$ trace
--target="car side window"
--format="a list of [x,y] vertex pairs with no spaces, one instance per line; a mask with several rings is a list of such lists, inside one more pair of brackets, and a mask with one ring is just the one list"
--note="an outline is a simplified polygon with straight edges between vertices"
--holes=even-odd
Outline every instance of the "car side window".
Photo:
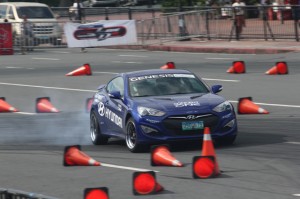
[[5,5],[0,5],[0,14],[1,18],[4,18],[6,15],[7,6]]
[[110,81],[107,85],[106,89],[108,93],[114,91],[120,91],[121,96],[125,95],[124,94],[124,82],[122,77],[116,77],[116,78]]

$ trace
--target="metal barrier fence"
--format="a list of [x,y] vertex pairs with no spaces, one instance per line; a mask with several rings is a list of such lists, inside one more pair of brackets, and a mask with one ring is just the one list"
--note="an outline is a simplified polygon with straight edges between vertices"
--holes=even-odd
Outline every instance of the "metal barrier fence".
[[[214,39],[237,40],[250,39],[277,40],[285,39],[299,41],[298,14],[300,7],[296,6],[289,7],[283,6],[245,6],[245,25],[242,29],[241,33],[237,32],[238,26],[237,19],[235,10],[230,6],[227,7],[218,7],[214,8],[202,7],[194,7],[189,11],[185,7],[184,12],[173,12],[174,10],[141,9],[123,8],[85,8],[84,12],[83,23],[107,19],[114,20],[135,19],[138,36],[138,45],[147,45],[155,43],[160,43],[177,40],[183,41],[193,38],[205,39],[209,40]],[[47,22],[31,24],[32,35],[28,34],[23,23],[17,23],[13,24],[14,34],[14,48],[23,52],[36,48],[51,47],[67,47],[65,36],[63,31],[63,27],[66,22],[74,21],[67,8],[53,8],[54,12],[60,16],[57,22]]]
[[[210,9],[186,12],[182,12],[173,14],[163,14],[166,15],[157,18],[142,20],[137,23],[137,29],[140,35],[140,39],[144,45],[150,44],[159,40],[160,43],[175,40],[185,40],[189,38],[198,38],[210,40],[213,39],[221,39],[232,40],[249,39],[278,40],[286,39],[299,41],[299,27],[298,19],[294,17],[292,9],[281,9],[277,8],[276,13],[273,7],[268,6],[260,7],[252,7],[248,6],[245,10],[245,24],[239,28],[241,28],[241,33],[239,30],[238,16],[232,7],[222,7],[228,12],[224,13],[217,9]],[[258,16],[254,18],[249,17],[254,13]]]
[[0,199],[59,199],[53,197],[47,196],[40,194],[33,193],[21,191],[20,190],[8,189],[0,188]]

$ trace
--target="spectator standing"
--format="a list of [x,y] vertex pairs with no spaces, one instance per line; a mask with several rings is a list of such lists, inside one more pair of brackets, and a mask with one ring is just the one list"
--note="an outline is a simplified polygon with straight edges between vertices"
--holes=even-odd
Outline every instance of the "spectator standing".
[[236,23],[238,34],[241,34],[243,29],[246,25],[245,20],[245,3],[240,0],[235,0],[235,1],[232,5],[232,6],[234,10],[234,15],[236,22]]
[[83,5],[80,0],[75,0],[75,2],[73,4],[74,11],[76,15],[75,16],[75,20],[81,21],[82,19],[82,9],[80,8],[83,8]]
[[[82,11],[83,5],[80,0],[75,0],[75,2],[74,2],[72,7],[73,7],[74,10],[76,15],[75,20],[80,22],[80,23],[84,22],[82,20]],[[81,48],[81,52],[85,53],[86,52],[87,52],[85,48]]]
[[34,36],[33,27],[32,23],[29,21],[28,20],[26,15],[24,15],[23,18],[22,29],[23,33],[21,37],[24,37],[22,38],[21,38],[23,50],[24,49],[26,48],[28,50],[33,50],[32,45],[33,47],[33,40]]

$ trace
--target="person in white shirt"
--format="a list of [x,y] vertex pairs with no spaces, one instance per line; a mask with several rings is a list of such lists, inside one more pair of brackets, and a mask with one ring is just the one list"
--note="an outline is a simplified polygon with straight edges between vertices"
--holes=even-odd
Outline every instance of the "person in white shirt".
[[75,0],[74,4],[73,2],[73,7],[75,10],[76,16],[76,20],[81,20],[82,14],[81,8],[83,8],[83,4],[79,1],[81,0]]
[[239,35],[240,33],[241,35],[243,28],[244,27],[246,26],[245,21],[245,10],[244,12],[245,7],[245,3],[240,0],[235,0],[235,1],[232,5],[232,6],[234,10],[234,14],[235,18],[238,31]]

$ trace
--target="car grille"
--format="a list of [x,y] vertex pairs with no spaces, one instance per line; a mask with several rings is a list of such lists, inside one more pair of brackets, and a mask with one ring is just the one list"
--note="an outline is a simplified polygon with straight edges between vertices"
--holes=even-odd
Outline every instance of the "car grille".
[[35,34],[51,34],[53,33],[53,29],[54,29],[52,25],[46,25],[44,26],[34,26],[33,30]]
[[167,118],[163,121],[163,126],[169,131],[175,135],[189,136],[190,135],[199,135],[203,134],[203,129],[195,130],[191,130],[183,131],[182,128],[182,122],[193,121],[203,121],[205,127],[210,127],[211,131],[214,131],[219,120],[218,117],[212,114],[202,114],[200,115],[193,115],[194,118],[193,119],[189,119],[187,118],[191,115],[185,115],[171,116]]

